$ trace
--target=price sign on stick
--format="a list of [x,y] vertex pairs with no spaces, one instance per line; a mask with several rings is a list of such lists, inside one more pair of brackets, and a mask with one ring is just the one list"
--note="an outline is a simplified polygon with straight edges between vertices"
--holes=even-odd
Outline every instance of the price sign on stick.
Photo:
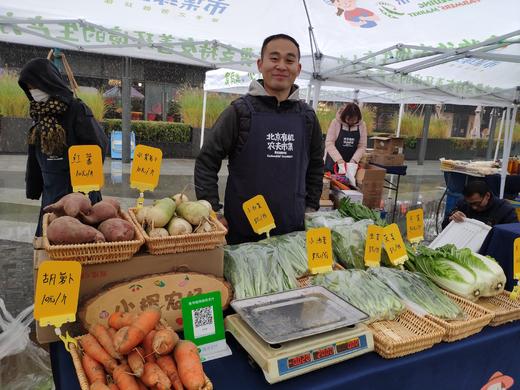
[[243,203],[242,207],[252,228],[255,233],[260,235],[266,233],[269,237],[269,232],[276,227],[274,219],[268,206],[263,195],[258,195],[254,197]]
[[420,241],[424,240],[424,214],[423,209],[412,210],[407,212],[406,216],[407,236],[408,240],[412,243],[420,242]]
[[513,289],[510,295],[511,299],[517,300],[520,295],[520,285],[518,285],[520,282],[520,236],[514,240],[513,257],[513,278],[517,280],[517,284]]
[[309,268],[312,274],[331,272],[332,270],[333,259],[331,235],[331,229],[324,227],[309,229],[306,233],[306,243]]
[[72,146],[68,149],[69,168],[71,182],[74,192],[82,192],[86,194],[92,191],[99,191],[104,184],[103,167],[101,148],[97,145],[78,145]]
[[376,267],[380,265],[383,234],[382,235],[383,228],[379,226],[375,225],[369,225],[367,231],[367,237],[365,245],[365,249],[364,258],[365,266],[370,267]]
[[144,191],[153,191],[158,186],[162,159],[162,153],[161,149],[142,145],[137,145],[134,152],[134,158],[132,164],[130,179],[130,186],[139,190],[140,194],[139,198],[137,202],[137,207],[142,207],[144,200]]
[[383,240],[385,247],[387,253],[392,264],[396,265],[400,265],[404,263],[408,258],[406,248],[397,224],[393,224],[389,225],[383,229]]

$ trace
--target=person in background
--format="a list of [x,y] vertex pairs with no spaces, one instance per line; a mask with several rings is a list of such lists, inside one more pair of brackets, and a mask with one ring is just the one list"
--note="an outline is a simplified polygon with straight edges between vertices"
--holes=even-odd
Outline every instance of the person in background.
[[[21,70],[18,82],[30,101],[30,115],[33,120],[33,125],[29,131],[28,138],[28,156],[25,180],[26,184],[26,198],[31,199],[41,199],[41,207],[36,236],[40,236],[42,227],[42,211],[44,207],[57,201],[62,197],[72,191],[69,169],[68,156],[68,147],[75,145],[100,145],[104,159],[108,144],[108,139],[100,125],[94,118],[90,109],[80,100],[76,98],[63,79],[57,67],[49,59],[37,58],[29,61]],[[93,204],[101,199],[101,194],[97,192],[90,192],[90,197]]]
[[486,182],[479,180],[470,182],[466,185],[463,191],[464,198],[458,201],[455,207],[444,220],[442,224],[443,229],[452,221],[459,222],[463,222],[465,218],[470,218],[478,220],[490,226],[501,224],[514,223],[519,222],[515,210],[507,200],[499,199],[492,194]]
[[298,88],[294,83],[301,70],[299,44],[291,37],[284,34],[277,34],[264,39],[257,65],[263,79],[251,81],[248,94],[235,100],[220,116],[213,127],[196,160],[194,178],[197,198],[209,201],[215,211],[219,211],[218,175],[223,159],[229,157],[229,174],[225,191],[224,216],[218,216],[228,227],[227,243],[234,244],[258,240],[262,237],[254,233],[242,208],[244,202],[259,194],[264,196],[274,218],[276,227],[270,234],[277,235],[304,229],[304,217],[306,210],[317,210],[322,189],[323,171],[323,144],[321,131],[316,114],[311,107],[299,99]]
[[350,163],[354,163],[358,164],[366,151],[367,141],[367,132],[366,125],[362,120],[362,115],[358,106],[354,103],[348,103],[345,107],[337,112],[335,120],[333,119],[328,129],[325,144],[325,171],[333,172],[334,164]]

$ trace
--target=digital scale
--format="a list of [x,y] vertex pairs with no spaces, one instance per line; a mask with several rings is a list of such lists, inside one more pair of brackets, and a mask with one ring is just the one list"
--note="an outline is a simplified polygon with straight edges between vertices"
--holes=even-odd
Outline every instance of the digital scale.
[[226,317],[225,322],[226,330],[231,333],[263,371],[266,379],[269,383],[275,383],[373,351],[373,339],[372,334],[365,325],[359,322],[366,320],[368,316],[323,287],[313,286],[255,298],[236,300],[230,303],[237,313]]

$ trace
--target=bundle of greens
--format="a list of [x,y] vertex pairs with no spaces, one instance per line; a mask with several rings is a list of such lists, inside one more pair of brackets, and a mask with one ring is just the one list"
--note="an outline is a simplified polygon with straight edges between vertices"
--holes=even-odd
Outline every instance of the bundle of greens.
[[393,291],[384,284],[364,270],[345,270],[343,271],[335,271],[325,274],[321,274],[313,278],[313,284],[325,287],[338,295],[354,306],[358,308],[370,316],[370,322],[382,320],[392,320],[404,310],[405,308]]
[[306,274],[308,270],[308,266],[306,246],[306,233],[302,231],[299,231],[277,236],[274,236],[259,242],[273,247],[275,252],[274,255],[279,262],[285,266],[290,267],[298,277]]
[[366,220],[361,220],[351,225],[338,225],[332,229],[332,242],[335,259],[347,268],[365,269],[364,260],[364,254],[367,231],[368,226],[373,224],[373,220],[365,219]]
[[339,209],[340,214],[346,217],[350,217],[357,221],[367,219],[371,219],[376,225],[381,226],[386,226],[386,222],[381,219],[379,213],[361,204],[352,202],[349,198],[346,197],[341,199]]
[[332,211],[319,211],[310,213],[306,213],[305,218],[305,226],[307,230],[312,228],[316,228],[323,227],[333,228],[339,225],[349,225],[355,222],[352,218],[344,217],[337,209]]
[[461,320],[465,318],[465,313],[436,286],[430,280],[420,273],[415,273],[407,271],[381,267],[379,268],[371,268],[368,272],[376,277],[394,291],[412,311],[420,315],[429,314],[447,320]]

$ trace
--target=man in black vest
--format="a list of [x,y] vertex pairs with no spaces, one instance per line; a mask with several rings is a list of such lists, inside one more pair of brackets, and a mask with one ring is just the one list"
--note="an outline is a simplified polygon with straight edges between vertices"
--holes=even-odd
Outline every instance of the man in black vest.
[[470,218],[478,220],[488,225],[492,226],[500,224],[514,223],[519,222],[515,211],[511,204],[505,200],[497,198],[492,194],[486,182],[478,180],[473,181],[466,185],[463,192],[464,198],[458,201],[455,208],[451,212],[444,220],[442,226],[444,229],[451,221],[462,222],[466,218]]
[[229,232],[227,238],[229,245],[256,240],[263,238],[255,234],[248,222],[242,207],[244,202],[259,194],[264,196],[274,218],[276,227],[270,234],[276,235],[304,229],[305,210],[317,210],[322,189],[323,169],[323,145],[321,129],[315,113],[311,107],[298,99],[298,87],[293,84],[301,69],[299,45],[293,38],[283,33],[266,38],[261,48],[261,58],[256,61],[264,79],[251,82],[248,94],[234,101],[220,116],[211,130],[211,136],[206,140],[196,161],[194,175],[197,198],[209,201],[216,212],[221,209],[218,191],[218,173],[223,159],[229,158],[229,176],[227,181],[224,204],[224,216],[220,219],[228,226]]

